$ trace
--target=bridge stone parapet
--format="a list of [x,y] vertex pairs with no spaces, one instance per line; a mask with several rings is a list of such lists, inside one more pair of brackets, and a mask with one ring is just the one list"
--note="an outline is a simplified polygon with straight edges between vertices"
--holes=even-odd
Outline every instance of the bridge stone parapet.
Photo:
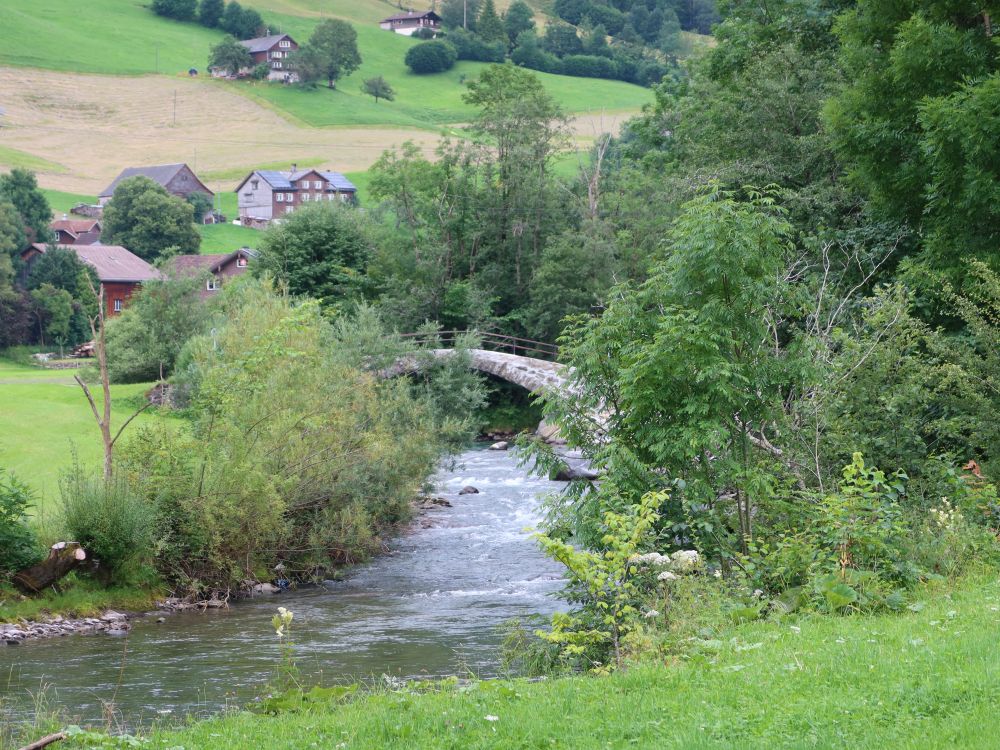
[[[558,363],[509,353],[479,349],[469,349],[470,367],[478,371],[489,374],[520,386],[534,393],[565,391],[567,385],[568,368]],[[379,373],[383,377],[393,377],[416,371],[420,366],[417,357],[403,357],[392,366]],[[457,351],[453,349],[436,349],[429,352],[433,356],[439,358],[454,356]]]

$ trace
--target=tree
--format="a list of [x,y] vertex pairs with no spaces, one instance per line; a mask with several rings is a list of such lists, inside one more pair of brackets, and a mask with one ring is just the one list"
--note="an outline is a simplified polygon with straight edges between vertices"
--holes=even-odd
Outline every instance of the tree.
[[325,202],[303,208],[284,218],[281,225],[272,227],[266,231],[259,246],[260,258],[251,266],[256,275],[268,274],[288,287],[290,294],[314,297],[326,306],[341,305],[359,299],[364,280],[363,275],[371,250],[358,213],[345,206]]
[[175,278],[145,282],[137,294],[133,295],[127,308],[108,322],[107,341],[110,379],[114,382],[145,382],[163,379],[171,374],[180,351],[188,340],[200,331],[211,310],[210,306],[198,299],[198,291],[203,288],[204,278]]
[[200,0],[199,6],[198,19],[201,24],[209,28],[213,28],[217,27],[222,19],[224,11],[224,0]]
[[232,76],[236,76],[241,70],[249,68],[253,65],[252,57],[248,49],[237,41],[233,36],[228,36],[210,49],[209,68],[217,68],[225,71]]
[[515,44],[519,35],[524,32],[535,30],[534,12],[523,0],[516,0],[509,7],[504,15],[503,23],[510,47]]
[[195,18],[197,7],[197,0],[153,0],[152,5],[152,10],[158,15],[182,21],[187,21]]
[[205,193],[197,191],[188,195],[185,200],[191,206],[194,223],[199,224],[203,223],[203,218],[213,210],[213,200]]
[[558,57],[583,53],[583,45],[577,33],[576,28],[564,23],[553,22],[546,25],[543,45],[545,49]]
[[394,100],[395,92],[389,83],[381,76],[378,76],[373,78],[367,79],[363,82],[362,91],[367,94],[373,96],[376,102],[381,98],[390,101]]
[[416,74],[429,74],[442,72],[451,68],[457,59],[457,52],[451,44],[441,41],[430,41],[415,45],[408,50],[404,60],[406,65]]
[[5,255],[13,257],[27,245],[26,241],[23,223],[20,215],[12,203],[5,201],[0,201],[0,256]]
[[88,317],[92,313],[90,288],[91,284],[97,284],[96,274],[92,268],[80,261],[74,250],[50,246],[44,254],[34,259],[30,265],[25,284],[26,288],[32,292],[47,285],[59,290],[64,290],[69,293],[74,303],[68,343],[74,344],[87,340],[90,335]]
[[351,24],[345,21],[334,19],[326,19],[317,26],[310,37],[307,45],[312,64],[316,65],[322,77],[326,79],[330,89],[334,89],[338,79],[348,76],[360,67],[362,61],[357,46],[357,33]]
[[201,239],[193,223],[191,206],[183,199],[170,195],[163,187],[146,177],[138,176],[123,181],[118,185],[112,198],[105,208],[102,238],[106,243],[123,245],[147,261],[152,261],[163,255],[177,253],[197,253]]
[[260,15],[257,11],[250,8],[243,8],[236,0],[226,4],[220,25],[222,29],[238,39],[247,39],[257,36],[263,28],[264,24]]
[[16,345],[28,343],[33,328],[31,299],[29,294],[14,285],[15,273],[13,263],[9,256],[0,252],[0,320],[4,321],[0,328],[0,349]]
[[14,205],[20,215],[29,242],[47,242],[51,236],[49,225],[52,215],[52,211],[47,199],[38,187],[34,173],[20,168],[15,168],[10,173],[0,176],[0,200],[5,200]]
[[495,7],[494,0],[484,0],[477,22],[476,29],[476,33],[487,43],[503,42],[505,45],[509,43],[509,39],[503,23],[498,15]]
[[42,345],[46,345],[43,337],[47,334],[51,340],[58,344],[60,348],[60,356],[64,356],[64,348],[70,337],[73,312],[73,298],[69,292],[63,289],[58,289],[48,283],[44,283],[39,287],[33,290],[31,295],[37,311]]
[[447,28],[463,28],[474,31],[482,0],[443,0],[440,12],[443,25]]

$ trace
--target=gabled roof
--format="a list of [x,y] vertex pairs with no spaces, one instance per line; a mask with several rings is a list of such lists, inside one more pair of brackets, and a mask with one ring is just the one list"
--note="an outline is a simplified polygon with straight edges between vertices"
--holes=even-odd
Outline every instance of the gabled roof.
[[172,270],[179,276],[197,276],[201,271],[206,270],[212,273],[216,273],[233,260],[242,255],[248,258],[257,258],[257,252],[250,248],[241,248],[233,252],[226,254],[184,255],[178,255],[171,258],[169,264]]
[[441,17],[433,11],[427,11],[425,12],[410,12],[401,14],[397,14],[383,19],[381,23],[396,21],[415,20],[426,18],[431,18],[440,21]]
[[[94,268],[100,282],[131,282],[135,283],[162,278],[162,274],[148,263],[121,246],[95,244],[93,245],[61,245],[57,247],[75,252],[80,260]],[[45,254],[50,246],[45,243],[33,243],[31,248]]]
[[49,226],[53,231],[65,231],[75,235],[100,229],[101,225],[99,219],[90,218],[88,219],[62,219],[51,222]]
[[[184,163],[160,165],[142,167],[132,167],[124,169],[107,188],[99,194],[99,197],[111,197],[119,183],[132,177],[145,176],[163,186],[167,185],[179,172],[186,168],[194,175],[193,171]],[[206,193],[213,195],[212,191],[194,176]]]
[[312,169],[306,169],[290,173],[271,170],[256,170],[243,179],[240,184],[236,187],[235,192],[239,192],[248,180],[255,176],[263,180],[275,190],[288,191],[294,191],[298,189],[294,183],[309,174],[315,173],[334,186],[337,191],[344,192],[357,192],[356,186],[342,174],[337,172]]
[[293,43],[295,41],[287,34],[281,34],[277,35],[271,35],[240,41],[239,43],[247,48],[250,53],[256,53],[268,51],[278,44],[282,40],[286,39]]

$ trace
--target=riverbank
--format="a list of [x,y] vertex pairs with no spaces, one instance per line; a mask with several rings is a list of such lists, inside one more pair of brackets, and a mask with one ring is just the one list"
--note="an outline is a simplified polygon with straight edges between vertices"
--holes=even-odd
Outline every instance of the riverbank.
[[1000,721],[995,709],[1000,695],[1000,645],[996,636],[1000,615],[1000,585],[994,576],[966,580],[950,591],[941,587],[903,612],[874,616],[802,616],[721,628],[689,642],[684,653],[604,678],[578,676],[533,682],[518,680],[440,686],[432,691],[385,688],[346,704],[308,712],[271,717],[242,713],[200,722],[179,730],[152,732],[150,747],[299,749],[312,746],[357,750],[389,747],[428,748],[710,748],[970,748],[995,748]]

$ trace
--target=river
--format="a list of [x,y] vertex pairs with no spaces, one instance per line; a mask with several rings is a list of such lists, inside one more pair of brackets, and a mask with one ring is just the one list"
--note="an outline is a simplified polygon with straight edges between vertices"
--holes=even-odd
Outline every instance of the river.
[[[430,511],[409,531],[393,541],[389,553],[350,570],[342,582],[240,602],[229,609],[169,615],[159,624],[154,616],[137,621],[127,638],[98,635],[75,635],[0,648],[0,708],[9,714],[24,716],[31,712],[31,694],[43,689],[48,704],[83,722],[101,722],[104,702],[112,701],[130,726],[160,718],[206,715],[252,699],[273,676],[280,652],[270,620],[279,605],[295,612],[292,633],[297,664],[306,682],[334,683],[392,677],[407,680],[457,675],[493,676],[499,667],[499,625],[512,618],[550,614],[562,605],[553,595],[561,586],[561,567],[542,556],[527,530],[539,521],[539,496],[560,486],[525,474],[512,453],[474,449],[459,456],[455,468],[440,471],[434,480],[437,495],[447,498],[454,506]],[[480,494],[457,494],[466,484],[479,488]]]

